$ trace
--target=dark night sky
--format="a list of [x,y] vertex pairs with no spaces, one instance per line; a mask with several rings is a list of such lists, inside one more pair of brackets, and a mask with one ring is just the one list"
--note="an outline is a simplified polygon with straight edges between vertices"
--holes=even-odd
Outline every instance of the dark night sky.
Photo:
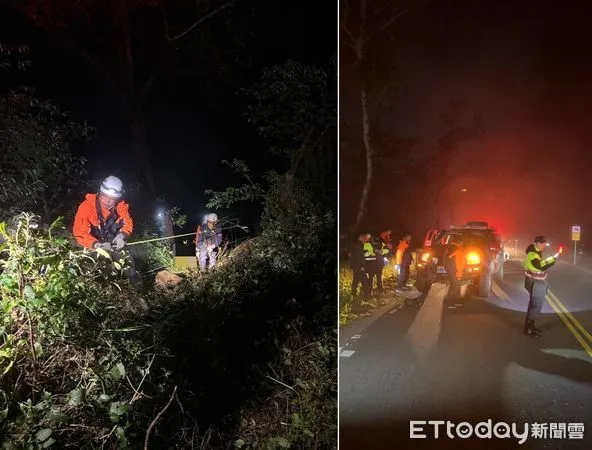
[[[592,214],[587,207],[588,192],[591,187],[589,149],[592,144],[592,131],[589,125],[592,114],[592,61],[587,57],[592,42],[591,9],[582,2],[494,1],[436,0],[404,16],[394,25],[372,39],[370,51],[380,54],[381,62],[395,65],[398,79],[386,82],[396,86],[380,98],[387,104],[373,108],[375,124],[401,136],[418,136],[431,145],[441,132],[437,116],[452,101],[459,103],[465,116],[478,111],[484,118],[487,134],[465,145],[472,157],[459,162],[462,176],[451,181],[449,187],[456,209],[454,221],[488,219],[509,233],[560,234],[562,239],[571,224],[592,225]],[[344,228],[352,221],[358,204],[364,172],[360,131],[360,112],[356,81],[342,70],[341,129],[348,129],[347,138],[340,139],[341,224]],[[425,206],[416,197],[425,186],[414,186],[414,193],[402,199],[397,196],[397,185],[387,173],[377,179],[365,225],[377,228],[389,225],[396,229],[409,228],[421,235],[429,225]],[[351,67],[351,53],[341,45],[342,67]],[[540,198],[541,192],[545,199],[528,206],[529,198]],[[459,195],[460,188],[468,188],[467,195]],[[407,177],[406,184],[415,182]]]
[[[228,103],[223,106],[223,113],[217,112],[208,101],[200,96],[200,86],[189,79],[182,80],[187,91],[173,99],[167,97],[167,92],[181,83],[169,75],[175,67],[168,66],[151,92],[146,110],[148,135],[157,181],[157,191],[165,193],[174,205],[180,206],[188,216],[193,230],[205,211],[203,191],[210,188],[220,189],[233,183],[230,172],[219,163],[223,159],[241,158],[250,163],[255,171],[268,169],[273,161],[263,157],[266,147],[243,117],[242,105],[230,95]],[[136,163],[132,160],[122,157],[129,147],[126,124],[113,96],[99,78],[94,77],[85,62],[73,56],[40,31],[34,29],[3,10],[0,14],[0,39],[15,44],[31,45],[33,65],[27,76],[27,80],[38,87],[40,93],[58,102],[76,118],[85,119],[99,129],[99,137],[86,152],[93,175],[107,173],[122,168],[129,171]],[[337,50],[336,31],[336,6],[331,2],[322,5],[312,0],[304,2],[277,2],[270,0],[252,0],[255,7],[254,40],[251,56],[253,62],[250,68],[238,76],[245,83],[238,88],[246,87],[258,78],[262,68],[291,59],[326,66]],[[246,222],[257,219],[255,215],[243,214]],[[203,45],[212,46],[217,44],[204,42]]]

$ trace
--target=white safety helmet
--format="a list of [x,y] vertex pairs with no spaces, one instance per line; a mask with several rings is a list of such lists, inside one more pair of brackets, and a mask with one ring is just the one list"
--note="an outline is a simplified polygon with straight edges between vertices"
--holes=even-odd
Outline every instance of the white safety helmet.
[[215,213],[211,213],[207,215],[206,216],[206,221],[211,222],[216,222],[218,221],[218,217]]
[[100,192],[110,197],[115,198],[121,198],[123,193],[123,185],[122,181],[118,178],[114,176],[109,176],[102,181],[100,188]]

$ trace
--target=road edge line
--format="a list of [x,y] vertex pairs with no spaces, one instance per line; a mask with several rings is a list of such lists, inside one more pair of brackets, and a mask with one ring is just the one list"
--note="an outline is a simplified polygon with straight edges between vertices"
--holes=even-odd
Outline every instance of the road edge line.
[[360,335],[375,322],[388,313],[390,309],[396,308],[398,304],[400,304],[401,300],[397,299],[377,308],[368,316],[359,318],[344,326],[339,326],[339,332],[338,341],[341,345],[345,345],[346,342],[350,340],[353,335]]
[[592,270],[587,269],[571,263],[565,262],[567,261],[558,260],[558,262],[563,264],[569,267],[571,267],[579,269],[587,273],[592,274]]

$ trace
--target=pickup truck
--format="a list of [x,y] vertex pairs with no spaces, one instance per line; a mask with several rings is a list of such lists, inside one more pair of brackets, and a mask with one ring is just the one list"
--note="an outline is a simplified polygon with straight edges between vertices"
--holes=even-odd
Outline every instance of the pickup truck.
[[456,240],[460,237],[465,245],[466,253],[466,262],[460,282],[468,282],[471,292],[481,297],[490,297],[494,278],[503,279],[504,271],[504,254],[503,241],[495,228],[490,226],[487,222],[469,222],[464,225],[455,225],[443,230],[429,230],[426,234],[422,249],[418,251],[416,266],[416,288],[421,292],[427,294],[434,282],[446,282],[448,278],[447,266],[445,262],[449,251]]

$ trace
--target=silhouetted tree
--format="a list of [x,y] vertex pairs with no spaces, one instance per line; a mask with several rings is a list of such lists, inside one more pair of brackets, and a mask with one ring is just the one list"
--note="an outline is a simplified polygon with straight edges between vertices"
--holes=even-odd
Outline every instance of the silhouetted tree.
[[369,57],[369,42],[380,36],[380,33],[395,24],[402,16],[416,8],[431,1],[416,2],[406,5],[402,2],[392,1],[373,2],[370,8],[370,0],[344,0],[344,10],[342,16],[340,39],[342,43],[353,55],[353,67],[357,69],[358,87],[361,110],[362,136],[366,162],[366,173],[359,204],[354,229],[358,228],[363,218],[367,208],[368,196],[373,182],[375,171],[376,149],[372,134],[372,121],[371,102],[379,97],[384,88],[386,79],[378,80],[376,62],[372,63]]

